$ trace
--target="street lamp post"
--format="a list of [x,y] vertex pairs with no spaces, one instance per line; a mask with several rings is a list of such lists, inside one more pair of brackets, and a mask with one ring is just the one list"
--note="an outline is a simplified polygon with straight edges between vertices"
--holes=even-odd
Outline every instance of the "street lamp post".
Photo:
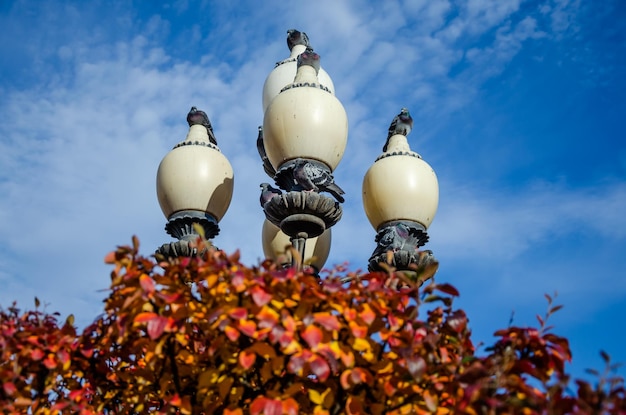
[[[321,68],[319,55],[314,52],[305,33],[293,29],[288,31],[287,41],[291,54],[288,58],[277,63],[266,79],[263,89],[264,120],[256,143],[265,171],[279,189],[266,183],[262,185],[261,203],[266,219],[262,232],[264,255],[283,263],[290,260],[280,256],[288,240],[300,255],[291,255],[291,265],[301,268],[308,259],[316,270],[320,270],[328,256],[331,242],[331,229],[341,218],[344,192],[334,180],[333,173],[341,160],[347,145],[348,125],[346,112],[334,93],[334,85],[329,75]],[[386,264],[400,270],[409,271],[434,259],[431,252],[417,250],[429,240],[426,231],[433,219],[438,206],[438,185],[435,173],[419,154],[410,149],[407,138],[410,128],[397,128],[399,117],[405,117],[412,123],[408,110],[404,109],[393,122],[384,148],[364,177],[362,195],[366,215],[377,233],[375,238],[376,246],[368,264],[369,271],[383,270]],[[165,156],[157,172],[157,193],[161,207],[168,220],[166,231],[179,240],[162,246],[156,251],[166,256],[186,256],[195,254],[190,242],[198,236],[197,225],[202,228],[207,239],[213,238],[219,231],[218,223],[225,213],[231,201],[234,175],[230,164],[218,148],[207,114],[204,119],[188,116],[190,128],[187,138]]]

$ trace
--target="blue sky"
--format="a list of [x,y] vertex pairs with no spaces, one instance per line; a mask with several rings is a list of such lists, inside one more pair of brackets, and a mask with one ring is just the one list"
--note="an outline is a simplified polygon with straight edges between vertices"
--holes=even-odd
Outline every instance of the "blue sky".
[[348,261],[351,269],[364,269],[373,249],[375,233],[366,218],[361,203],[361,178],[380,152],[390,121],[402,106],[410,109],[416,124],[408,142],[437,171],[440,188],[440,207],[429,232],[429,245],[441,263],[436,279],[454,284],[462,293],[456,305],[468,311],[476,342],[490,343],[493,330],[506,326],[513,311],[515,325],[533,324],[546,307],[544,294],[558,292],[557,302],[566,306],[552,318],[558,333],[569,337],[574,355],[573,373],[580,377],[586,367],[600,367],[599,349],[607,350],[616,361],[626,362],[626,216],[626,3],[617,0],[587,2],[572,0],[461,0],[266,2],[193,1],[157,2],[145,1],[0,1],[0,263],[0,304],[5,307],[16,299],[21,307],[31,307],[35,295],[52,311],[75,314],[82,325],[100,313],[111,270],[101,262],[106,253],[137,234],[146,255],[170,239],[163,229],[165,222],[156,198],[155,179],[159,160],[187,134],[186,113],[193,104],[209,113],[221,149],[235,169],[235,193],[215,243],[229,253],[240,247],[245,264],[254,265],[263,257],[260,240],[263,213],[258,205],[259,183],[266,180],[255,147],[257,127],[262,121],[261,93],[264,80],[277,61],[287,58],[286,29],[295,28],[307,32],[348,114],[350,132],[346,153],[335,173],[336,182],[346,191],[343,220],[333,228],[333,244],[327,266]]

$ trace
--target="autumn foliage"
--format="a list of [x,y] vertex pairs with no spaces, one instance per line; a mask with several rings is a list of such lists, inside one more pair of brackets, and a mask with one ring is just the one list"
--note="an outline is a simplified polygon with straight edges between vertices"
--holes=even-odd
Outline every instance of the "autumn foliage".
[[[139,255],[136,238],[131,246],[120,247],[105,258],[114,267],[104,314],[78,334],[71,318],[60,325],[56,316],[38,310],[21,312],[14,306],[0,312],[0,406],[2,413],[155,414],[310,414],[557,414],[626,413],[626,396],[622,379],[610,377],[612,366],[606,354],[607,372],[594,384],[570,380],[563,366],[572,359],[567,340],[552,333],[542,317],[537,328],[511,327],[495,332],[496,342],[479,355],[472,342],[465,312],[452,307],[457,291],[451,285],[430,283],[420,287],[396,282],[402,277],[394,272],[359,275],[337,271],[323,277],[281,268],[268,261],[253,269],[242,265],[236,255],[229,256],[210,247],[198,257],[156,261]],[[557,309],[549,296],[548,316]]]

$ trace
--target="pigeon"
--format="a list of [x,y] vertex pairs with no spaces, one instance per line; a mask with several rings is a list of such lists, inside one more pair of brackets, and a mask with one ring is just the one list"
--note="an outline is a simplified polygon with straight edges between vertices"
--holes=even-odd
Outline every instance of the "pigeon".
[[263,167],[266,174],[272,178],[276,177],[276,171],[269,160],[266,153],[264,145],[264,141],[263,130],[262,126],[258,126],[258,135],[256,144],[258,152],[261,158],[263,163]]
[[295,29],[291,29],[287,31],[288,36],[287,37],[287,44],[290,51],[292,50],[295,45],[300,45],[309,46],[309,39],[305,32],[301,32]]
[[204,111],[200,110],[193,106],[187,116],[187,121],[189,126],[196,125],[202,125],[206,127],[209,139],[211,143],[217,146],[217,142],[213,131],[212,126],[207,115]]
[[281,195],[283,193],[278,189],[274,188],[268,183],[263,183],[259,186],[262,188],[260,199],[260,203],[263,208],[267,202],[268,202],[275,196]]
[[325,169],[318,165],[303,159],[297,159],[294,165],[293,172],[293,179],[303,190],[312,191],[324,191],[328,192],[336,198],[342,204],[345,200],[341,195],[346,194],[339,186],[335,184],[332,175]]
[[320,67],[320,55],[314,52],[312,48],[308,48],[298,56],[297,59],[297,67],[304,65],[308,65],[314,67],[317,73],[319,73]]
[[386,152],[389,144],[389,140],[393,135],[400,134],[406,136],[411,132],[413,125],[413,120],[407,108],[402,108],[399,114],[394,118],[389,127],[387,140],[383,148],[383,152]]

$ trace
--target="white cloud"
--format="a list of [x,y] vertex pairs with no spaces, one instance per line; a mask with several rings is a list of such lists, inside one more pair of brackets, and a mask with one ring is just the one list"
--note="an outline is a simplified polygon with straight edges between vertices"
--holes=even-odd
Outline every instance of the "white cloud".
[[626,236],[626,219],[620,212],[626,211],[626,183],[619,182],[588,189],[582,188],[572,189],[560,184],[542,183],[524,188],[503,190],[499,189],[480,189],[448,183],[441,183],[442,193],[438,215],[433,226],[436,230],[438,245],[447,252],[450,258],[464,259],[479,258],[486,253],[496,261],[504,263],[527,254],[537,244],[546,239],[561,238],[580,232],[589,232],[603,239],[623,240]]

